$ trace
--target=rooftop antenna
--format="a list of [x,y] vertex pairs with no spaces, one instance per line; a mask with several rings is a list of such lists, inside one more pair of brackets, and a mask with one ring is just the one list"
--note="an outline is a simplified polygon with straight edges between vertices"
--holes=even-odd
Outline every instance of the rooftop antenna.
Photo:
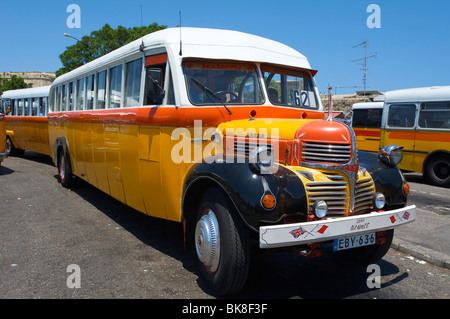
[[180,48],[179,55],[182,56],[182,37],[181,30],[182,24],[181,15],[181,11],[179,11],[179,15],[180,29]]
[[354,60],[351,62],[355,62],[364,61],[361,63],[357,63],[358,65],[362,65],[363,67],[364,74],[363,75],[364,95],[365,96],[367,80],[367,60],[371,58],[377,58],[377,53],[373,54],[375,55],[367,56],[367,45],[368,41],[366,40],[361,43],[354,46],[352,47],[355,48],[360,46],[364,46],[365,50],[365,54],[364,58]]

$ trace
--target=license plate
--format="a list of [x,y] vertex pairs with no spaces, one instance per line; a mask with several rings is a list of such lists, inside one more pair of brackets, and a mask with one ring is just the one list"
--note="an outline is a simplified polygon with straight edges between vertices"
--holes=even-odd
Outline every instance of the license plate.
[[336,251],[344,250],[359,247],[371,245],[375,244],[376,240],[376,234],[374,233],[368,233],[370,234],[366,234],[355,236],[336,239],[334,241],[334,245],[333,250]]

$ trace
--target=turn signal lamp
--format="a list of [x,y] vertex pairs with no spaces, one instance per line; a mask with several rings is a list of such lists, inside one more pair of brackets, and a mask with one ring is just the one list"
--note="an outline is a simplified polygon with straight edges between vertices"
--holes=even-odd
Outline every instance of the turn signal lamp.
[[271,194],[266,194],[262,199],[262,205],[267,209],[271,209],[275,206],[276,202],[276,201],[273,195]]

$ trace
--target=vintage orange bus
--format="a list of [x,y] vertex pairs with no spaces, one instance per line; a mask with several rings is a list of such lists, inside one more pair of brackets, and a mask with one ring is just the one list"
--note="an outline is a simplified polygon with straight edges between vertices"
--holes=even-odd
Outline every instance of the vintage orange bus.
[[[367,122],[356,123],[358,127],[353,126],[357,136],[359,149],[375,151],[377,142],[375,138],[380,138],[379,147],[394,144],[403,147],[403,159],[399,166],[401,170],[422,173],[429,182],[439,186],[450,187],[450,85],[440,87],[429,87],[392,91],[384,93],[384,100],[379,133],[377,128],[372,128]],[[379,114],[380,108],[372,103],[365,106],[370,112]],[[366,136],[373,133],[373,136]]]
[[201,278],[219,295],[237,293],[245,284],[249,269],[251,244],[270,252],[273,248],[303,251],[310,256],[318,256],[326,245],[332,244],[335,252],[367,263],[382,258],[390,247],[394,228],[415,219],[415,206],[406,206],[408,187],[397,165],[402,150],[395,146],[385,147],[379,155],[357,151],[355,133],[345,124],[323,119],[323,109],[314,78],[315,72],[303,54],[278,42],[256,36],[234,31],[193,28],[172,28],[150,34],[56,79],[50,89],[50,111],[48,116],[50,151],[63,187],[70,187],[74,178],[82,179],[122,202],[145,214],[182,223],[187,247],[191,247],[197,259]]
[[50,155],[48,135],[48,121],[47,117],[48,109],[48,99],[50,86],[26,89],[14,90],[4,92],[2,99],[2,108],[6,115],[6,134],[7,152],[13,156],[19,156],[23,155],[25,150],[41,153],[46,155]]

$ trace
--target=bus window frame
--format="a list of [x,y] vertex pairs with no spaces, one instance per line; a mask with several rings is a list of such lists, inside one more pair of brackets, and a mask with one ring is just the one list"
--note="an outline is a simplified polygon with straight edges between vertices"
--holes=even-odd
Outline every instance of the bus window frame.
[[[408,103],[397,103],[387,104],[386,107],[386,115],[385,126],[387,129],[404,130],[414,130],[417,128],[418,114],[417,107],[418,109],[417,103],[410,103],[406,102]],[[398,107],[401,106],[409,106],[414,107],[414,120],[411,126],[393,126],[389,124],[389,122],[391,114],[391,107]]]
[[[383,119],[383,107],[375,107],[371,108],[363,108],[353,109],[352,123],[352,127],[357,128],[364,128],[375,129],[379,129],[382,127]],[[368,121],[366,121],[364,124],[366,125],[358,126],[354,126],[354,118],[356,111],[367,111],[367,120],[368,120],[369,115],[370,111],[375,111],[380,112],[380,115],[379,122],[377,126],[372,126],[368,125]]]
[[[419,104],[418,109],[417,128],[421,130],[432,131],[443,131],[447,132],[450,130],[450,126],[448,127],[441,127],[437,128],[433,127],[424,127],[420,126],[420,118],[422,114],[423,109],[423,105],[425,104],[442,103],[446,103],[450,104],[450,101],[443,100],[441,101],[424,101]],[[441,110],[449,113],[448,121],[449,119],[450,121],[450,109],[448,110]]]

